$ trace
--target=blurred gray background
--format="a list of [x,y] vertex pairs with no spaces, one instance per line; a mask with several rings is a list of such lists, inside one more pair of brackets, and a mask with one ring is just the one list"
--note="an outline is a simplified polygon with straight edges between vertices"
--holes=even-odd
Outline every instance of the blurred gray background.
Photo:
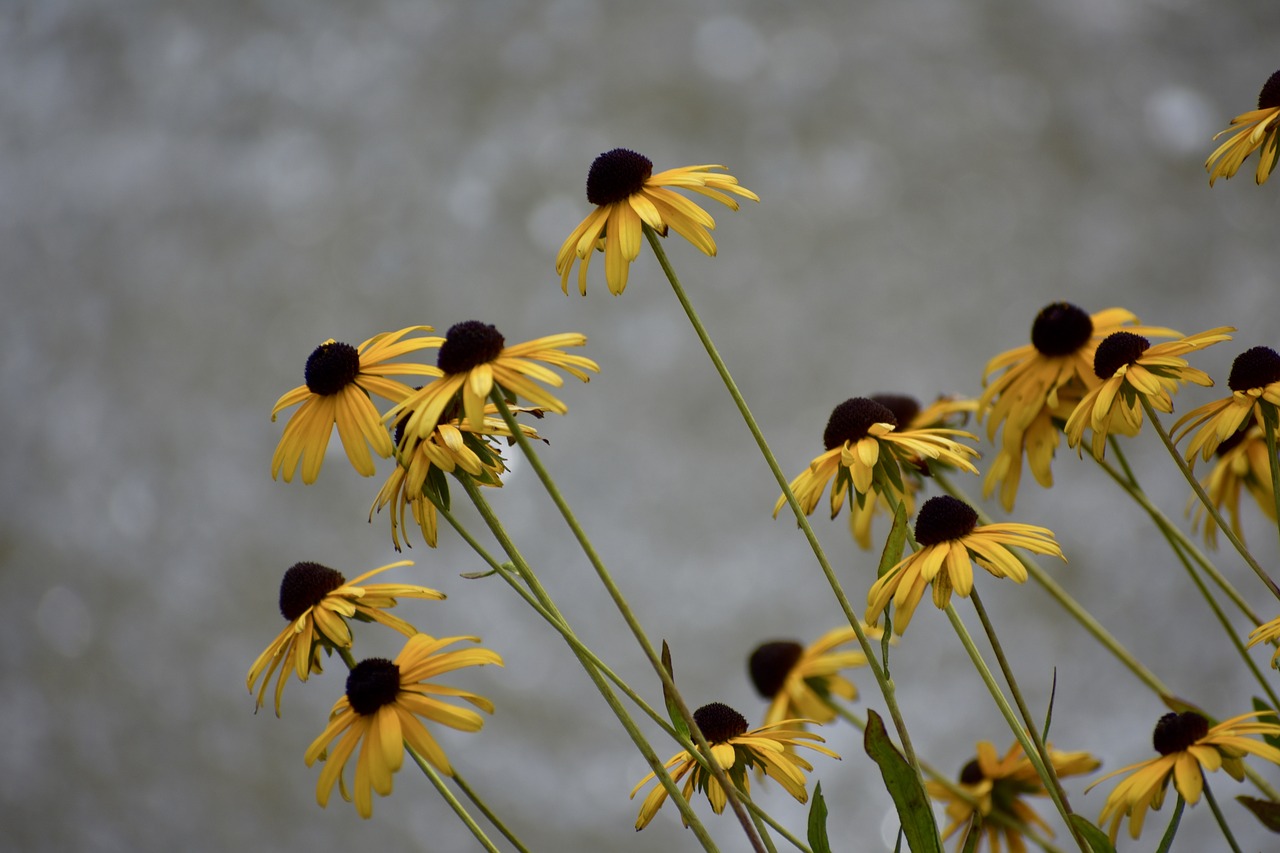
[[[659,168],[722,162],[763,200],[735,214],[716,206],[718,259],[671,239],[667,248],[789,474],[816,456],[829,409],[848,396],[880,392],[976,394],[986,359],[1027,341],[1031,320],[1045,303],[1066,298],[1092,312],[1114,304],[1187,332],[1235,324],[1239,339],[1195,358],[1223,382],[1233,356],[1252,344],[1275,345],[1278,185],[1253,186],[1251,159],[1238,178],[1209,190],[1203,166],[1214,133],[1248,108],[1276,65],[1277,5],[1179,0],[869,0],[859,3],[653,2],[65,2],[0,5],[0,421],[5,449],[0,458],[0,842],[11,850],[473,849],[473,841],[414,767],[407,766],[368,822],[337,798],[321,811],[302,755],[342,688],[341,665],[286,691],[283,719],[254,711],[244,673],[283,624],[275,605],[281,572],[297,560],[318,560],[353,575],[394,560],[385,516],[364,520],[380,481],[355,476],[335,442],[318,484],[272,482],[268,462],[283,425],[267,417],[276,397],[299,383],[307,354],[329,336],[352,343],[412,323],[495,322],[511,343],[566,330],[586,333],[601,376],[564,389],[570,415],[543,421],[547,460],[654,639],[668,639],[689,702],[727,701],[757,723],[764,708],[745,679],[745,655],[766,638],[813,639],[841,618],[795,525],[768,517],[778,491],[651,257],[641,256],[622,299],[609,296],[597,260],[587,298],[561,295],[552,266],[560,241],[588,210],[582,186],[594,156],[617,145],[643,151]],[[629,789],[647,770],[562,643],[497,580],[460,580],[481,566],[449,531],[434,552],[413,532],[415,566],[387,577],[445,589],[449,602],[405,602],[397,612],[435,635],[477,633],[508,662],[450,680],[493,698],[498,709],[480,735],[440,734],[458,768],[534,849],[656,850],[692,847],[669,806],[639,835]],[[1052,571],[1175,689],[1222,717],[1246,711],[1256,689],[1152,528],[1088,462],[1060,454],[1053,492],[1026,483],[1014,519],[1055,528],[1071,562]],[[1110,770],[1148,757],[1158,702],[1053,607],[1040,589],[979,581],[1034,706],[1043,708],[1057,666],[1056,745],[1097,752]],[[896,657],[895,675],[919,751],[942,769],[959,769],[983,738],[1004,750],[1011,739],[942,615],[923,605]],[[494,504],[580,633],[656,704],[659,688],[537,483],[519,463]],[[816,757],[839,850],[891,849],[894,820],[855,730],[842,725],[826,732],[842,763]],[[1180,519],[1187,493],[1150,431],[1128,445],[1150,491]],[[819,511],[816,525],[854,600],[864,595],[875,562]],[[1208,808],[1190,809],[1176,850],[1220,848]],[[1222,551],[1220,565],[1268,617],[1277,611],[1237,559]],[[1265,565],[1276,564],[1276,538],[1250,506],[1247,532]],[[802,833],[804,810],[767,784],[758,797]],[[395,654],[397,637],[363,629],[356,654]],[[1229,802],[1245,850],[1276,845]],[[1084,796],[1071,779],[1076,808],[1095,818],[1109,786]],[[745,847],[728,817],[710,822],[727,851]],[[1153,815],[1140,849],[1153,849],[1171,810]],[[1177,399],[1181,411],[1222,392],[1195,388]],[[1215,774],[1219,800],[1252,790]]]

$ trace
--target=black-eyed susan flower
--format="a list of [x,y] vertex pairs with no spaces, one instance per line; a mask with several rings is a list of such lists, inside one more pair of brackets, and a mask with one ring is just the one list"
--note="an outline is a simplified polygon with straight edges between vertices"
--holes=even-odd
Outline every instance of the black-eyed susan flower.
[[[402,448],[399,463],[382,487],[370,510],[370,522],[374,513],[391,503],[390,521],[393,543],[397,551],[401,550],[400,529],[405,527],[405,511],[409,508],[429,547],[436,547],[438,528],[436,502],[442,500],[447,507],[448,490],[443,475],[462,470],[482,486],[501,487],[501,474],[506,472],[505,461],[498,449],[487,440],[491,436],[511,437],[511,433],[504,421],[496,417],[497,409],[493,403],[484,407],[485,417],[479,429],[455,416],[441,421],[426,440],[403,442],[404,417],[397,426],[395,443]],[[527,438],[540,438],[534,428],[521,423],[520,428]],[[542,410],[513,407],[513,412],[533,412],[540,415]]]
[[372,790],[385,797],[392,792],[392,777],[402,764],[406,745],[446,776],[453,776],[452,764],[419,717],[460,731],[475,732],[483,727],[483,718],[473,710],[443,701],[436,696],[459,698],[490,714],[495,708],[488,699],[461,689],[432,683],[428,680],[462,668],[489,664],[504,665],[500,655],[483,648],[441,651],[459,641],[480,642],[477,637],[452,637],[437,639],[423,633],[411,636],[393,662],[378,658],[364,660],[349,671],[345,694],[331,709],[327,728],[306,750],[305,761],[309,767],[319,759],[326,761],[317,781],[317,803],[326,806],[334,784],[339,781],[345,765],[359,745],[354,782],[354,802],[361,817],[372,817]]
[[[1280,616],[1259,626],[1250,633],[1247,648],[1262,643],[1276,643],[1280,638]],[[1280,668],[1280,647],[1272,656],[1271,664],[1273,668]]]
[[[895,394],[877,394],[868,398],[892,411],[899,425],[906,424],[905,429],[910,430],[957,427],[965,423],[970,414],[977,410],[977,400],[941,396],[924,409],[912,396]],[[854,539],[864,549],[872,548],[871,527],[874,516],[888,509],[887,501],[882,494],[876,500],[850,502],[849,525]],[[918,460],[914,463],[908,462],[902,469],[904,490],[902,496],[903,507],[909,519],[915,513],[916,496],[923,487],[924,478],[930,474],[929,469]]]
[[[1053,830],[1022,798],[1036,796],[1048,796],[1048,792],[1034,766],[1023,752],[1020,744],[1015,742],[1004,757],[998,757],[994,745],[986,741],[977,743],[977,756],[967,763],[959,774],[959,786],[967,796],[962,797],[952,788],[935,781],[926,782],[926,788],[933,798],[945,804],[949,824],[943,834],[945,840],[964,828],[957,843],[957,850],[964,849],[974,814],[982,816],[978,831],[984,834],[992,853],[1000,853],[1002,836],[1011,853],[1025,853],[1027,847],[1023,835],[1033,826],[1052,838]],[[1061,752],[1048,745],[1047,751],[1058,778],[1093,772],[1101,763],[1087,752]]]
[[952,496],[939,496],[926,501],[918,515],[914,534],[920,549],[900,561],[875,582],[869,592],[865,621],[874,625],[892,601],[895,610],[892,621],[894,630],[899,636],[904,632],[927,586],[931,584],[934,606],[944,610],[953,591],[964,598],[970,594],[973,584],[972,563],[976,563],[997,578],[1008,577],[1021,584],[1027,577],[1026,569],[1008,549],[1016,547],[1065,559],[1051,531],[1045,528],[1019,523],[999,523],[977,526],[978,515],[970,506]]
[[565,240],[557,256],[556,271],[562,278],[562,288],[567,294],[567,284],[575,260],[580,261],[579,291],[585,297],[588,267],[593,251],[604,251],[608,287],[614,295],[621,295],[627,284],[630,264],[639,256],[643,224],[665,237],[670,227],[709,257],[716,255],[716,245],[709,231],[715,228],[714,219],[695,203],[670,188],[694,191],[736,210],[740,207],[733,195],[759,202],[758,195],[741,186],[734,176],[713,171],[725,169],[719,165],[687,166],[652,174],[652,161],[633,151],[617,148],[597,156],[589,171],[586,188],[588,201],[596,207]]
[[[840,647],[857,643],[856,633],[847,625],[829,631],[806,648],[791,640],[770,641],[757,647],[749,657],[748,669],[753,685],[762,697],[771,700],[763,721],[765,726],[802,717],[823,725],[835,719],[837,713],[830,702],[834,696],[851,702],[857,695],[857,689],[851,680],[840,674],[844,670],[866,665],[867,659],[860,650]],[[864,626],[867,634],[879,638],[881,631],[871,626]]]
[[1181,355],[1230,339],[1232,328],[1223,326],[1181,339],[1152,346],[1146,338],[1132,332],[1118,332],[1108,336],[1098,347],[1095,356],[1094,373],[1103,382],[1086,394],[1068,419],[1065,429],[1069,445],[1082,453],[1083,434],[1086,429],[1092,430],[1091,451],[1096,458],[1103,458],[1107,435],[1112,431],[1135,436],[1143,423],[1143,398],[1157,411],[1168,413],[1173,411],[1171,396],[1183,382],[1211,386],[1213,381],[1206,373],[1191,367]]
[[[711,703],[694,711],[694,720],[709,744],[715,760],[726,772],[731,781],[744,792],[750,792],[749,768],[758,767],[802,804],[807,801],[805,772],[813,769],[810,763],[795,753],[796,747],[804,747],[838,759],[839,755],[819,744],[825,742],[822,737],[791,725],[814,722],[810,720],[787,720],[748,731],[747,720],[735,710],[721,703]],[[695,791],[705,792],[715,814],[722,814],[727,802],[726,793],[714,776],[686,751],[680,751],[664,765],[676,783],[686,779],[682,794],[688,800]],[[643,829],[651,820],[668,796],[666,788],[656,784],[643,801],[635,826],[637,831]],[[630,796],[634,797],[656,775],[651,772],[634,787]]]
[[[1243,429],[1219,444],[1215,450],[1217,458],[1208,475],[1200,481],[1214,507],[1226,515],[1233,533],[1243,542],[1245,538],[1240,521],[1240,500],[1242,488],[1248,491],[1267,518],[1275,522],[1276,514],[1269,460],[1269,452],[1262,427],[1250,423]],[[1206,544],[1216,546],[1218,525],[1194,493],[1189,499],[1188,508],[1193,510],[1193,530],[1197,529],[1203,520]]]
[[262,678],[255,708],[261,708],[273,672],[279,667],[275,696],[276,715],[280,715],[281,696],[290,670],[295,673],[300,681],[306,681],[311,673],[321,671],[320,656],[322,648],[350,648],[353,640],[346,619],[380,623],[410,637],[417,631],[412,625],[385,611],[395,605],[398,598],[442,600],[447,596],[437,590],[416,585],[382,583],[368,584],[363,582],[385,570],[413,564],[409,561],[399,561],[367,572],[348,582],[340,572],[313,562],[300,562],[289,568],[282,578],[279,597],[280,611],[288,624],[251,666],[247,678],[248,689],[252,693],[256,682]]
[[1136,316],[1123,308],[1109,308],[1091,315],[1071,303],[1057,302],[1044,307],[1033,321],[1030,344],[1002,353],[989,361],[982,376],[985,389],[979,400],[978,419],[987,418],[988,438],[1000,448],[984,479],[984,497],[990,497],[999,486],[1001,503],[1006,511],[1013,511],[1020,482],[1024,458],[1037,482],[1046,489],[1052,486],[1051,462],[1060,440],[1060,427],[1085,393],[1101,384],[1093,369],[1095,351],[1100,342],[1113,332],[1125,330],[1148,337],[1180,337],[1180,333],[1168,328],[1141,326]]
[[[906,488],[902,483],[901,466],[906,465],[919,470],[937,462],[976,474],[977,470],[970,459],[979,455],[975,448],[957,442],[953,437],[976,439],[971,433],[949,428],[898,429],[898,420],[889,408],[868,398],[851,398],[834,409],[824,432],[825,452],[813,460],[807,469],[789,484],[805,515],[812,513],[828,483],[835,479],[831,489],[831,518],[839,513],[851,484],[860,504],[870,497],[874,482],[878,493],[882,482],[892,490],[895,499],[900,500]],[[775,518],[786,502],[784,495],[777,502],[773,513]]]
[[510,346],[505,346],[505,338],[494,326],[467,320],[450,328],[439,351],[437,363],[443,375],[407,397],[384,416],[387,421],[405,420],[404,435],[406,441],[425,440],[431,435],[442,416],[460,394],[464,421],[479,429],[483,423],[486,400],[496,385],[508,399],[524,398],[539,408],[559,414],[567,412],[565,404],[545,390],[540,383],[556,387],[563,385],[563,378],[546,365],[558,367],[586,383],[590,378],[585,371],[599,372],[598,365],[590,359],[564,352],[561,348],[585,345],[586,336],[574,333],[553,335]]
[[392,361],[411,352],[442,345],[442,337],[405,337],[411,333],[432,331],[430,326],[413,326],[394,332],[378,334],[356,347],[329,339],[310,354],[304,370],[305,383],[280,397],[272,411],[272,421],[282,409],[301,404],[288,421],[272,458],[272,479],[282,474],[285,481],[290,482],[301,460],[303,483],[312,484],[317,478],[335,424],[351,465],[363,476],[371,476],[376,472],[369,448],[385,459],[393,453],[390,436],[370,398],[372,393],[396,403],[410,394],[412,388],[388,377],[395,375],[437,376],[441,372],[433,365]]
[[1162,715],[1154,730],[1153,745],[1160,756],[1113,771],[1091,784],[1086,792],[1107,779],[1127,773],[1108,796],[1099,819],[1100,826],[1110,820],[1109,835],[1114,845],[1121,821],[1128,816],[1130,836],[1135,839],[1139,838],[1148,808],[1159,810],[1171,779],[1179,794],[1192,806],[1199,801],[1205,782],[1203,773],[1223,769],[1238,782],[1244,778],[1243,757],[1249,753],[1280,765],[1280,750],[1253,736],[1280,736],[1280,724],[1252,719],[1264,715],[1275,716],[1271,711],[1246,713],[1210,727],[1208,720],[1198,713],[1187,711]]
[[1205,166],[1210,175],[1210,186],[1219,177],[1228,179],[1235,175],[1245,159],[1256,150],[1260,150],[1259,161],[1255,176],[1256,183],[1260,185],[1268,179],[1277,162],[1277,146],[1280,141],[1280,71],[1276,71],[1268,79],[1259,94],[1258,109],[1244,113],[1232,119],[1229,127],[1214,136],[1214,140],[1238,128],[1234,134],[1217,148],[1206,161]]
[[1280,405],[1280,355],[1268,347],[1258,346],[1248,349],[1234,360],[1227,383],[1232,392],[1230,396],[1201,406],[1180,418],[1171,429],[1175,442],[1179,441],[1193,430],[1199,429],[1189,443],[1185,454],[1188,462],[1193,462],[1198,452],[1206,462],[1220,443],[1240,431],[1252,415],[1260,426],[1265,426],[1264,407],[1269,407],[1273,414]]

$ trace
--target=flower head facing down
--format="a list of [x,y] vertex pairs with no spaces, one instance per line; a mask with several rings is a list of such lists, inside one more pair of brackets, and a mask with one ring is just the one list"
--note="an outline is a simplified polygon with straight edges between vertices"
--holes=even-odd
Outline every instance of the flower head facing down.
[[496,386],[509,399],[524,398],[539,408],[563,415],[567,410],[566,405],[541,386],[561,387],[564,379],[549,367],[557,367],[586,383],[591,379],[585,371],[599,372],[598,365],[589,358],[563,352],[562,347],[584,346],[587,337],[572,333],[554,335],[507,347],[504,336],[493,326],[475,321],[467,321],[451,327],[441,347],[437,363],[443,375],[406,398],[384,416],[384,420],[393,421],[406,417],[403,441],[414,442],[426,440],[454,401],[461,395],[463,420],[477,430],[483,426],[486,399]]
[[[1247,648],[1262,643],[1274,643],[1280,639],[1280,617],[1262,624],[1252,631],[1249,636]],[[1280,670],[1280,647],[1272,655],[1271,666]]]
[[1175,443],[1199,427],[1185,451],[1187,461],[1194,464],[1196,455],[1207,461],[1221,443],[1245,428],[1251,415],[1259,426],[1265,426],[1265,408],[1273,414],[1280,405],[1280,354],[1266,346],[1257,346],[1245,351],[1234,360],[1227,383],[1232,395],[1201,406],[1180,418],[1171,429]]
[[1214,136],[1214,141],[1236,128],[1240,128],[1214,151],[1206,161],[1205,166],[1210,175],[1210,186],[1219,177],[1226,179],[1233,177],[1248,156],[1257,150],[1261,151],[1255,177],[1258,186],[1266,181],[1275,167],[1277,159],[1277,146],[1280,139],[1280,69],[1269,77],[1259,94],[1257,109],[1237,116],[1231,120],[1229,127]]
[[364,819],[372,816],[372,790],[385,797],[392,792],[392,777],[402,764],[406,744],[443,774],[452,776],[453,771],[447,757],[419,717],[462,731],[473,732],[482,729],[484,719],[474,711],[434,698],[438,696],[459,698],[490,714],[495,706],[485,698],[457,688],[434,684],[429,679],[461,668],[489,664],[504,665],[500,655],[483,648],[444,652],[445,647],[461,641],[480,642],[476,637],[434,638],[425,634],[413,634],[393,662],[374,657],[357,664],[348,675],[345,695],[332,707],[327,728],[308,748],[304,757],[308,767],[320,758],[326,762],[317,782],[317,802],[324,807],[348,760],[359,746],[354,782],[354,803]]
[[[951,436],[976,439],[972,434],[952,428],[898,429],[899,422],[891,409],[869,398],[852,398],[834,408],[822,437],[826,451],[811,462],[808,468],[789,484],[804,514],[812,513],[828,483],[835,479],[831,489],[831,518],[839,513],[851,484],[861,505],[875,486],[877,493],[883,482],[900,500],[905,491],[900,466],[927,471],[929,465],[939,463],[956,467],[975,474],[977,470],[970,459],[979,455],[976,449],[959,443]],[[775,503],[774,518],[786,502],[785,495]]]
[[899,636],[904,632],[927,586],[932,584],[933,603],[940,609],[946,608],[953,591],[963,597],[970,595],[973,584],[972,564],[976,563],[997,578],[1008,577],[1021,584],[1027,577],[1026,569],[1008,549],[1016,547],[1065,559],[1050,529],[1019,523],[998,523],[979,526],[977,513],[962,501],[950,496],[938,496],[927,501],[920,510],[914,530],[919,549],[896,564],[874,583],[868,594],[866,621],[874,625],[891,602],[894,606],[893,629]]
[[392,361],[408,353],[442,344],[439,337],[405,337],[411,333],[431,331],[430,326],[415,326],[373,337],[356,347],[330,339],[316,348],[308,358],[304,373],[305,383],[280,397],[272,411],[272,421],[282,409],[301,404],[287,423],[272,458],[272,475],[290,482],[301,461],[304,484],[316,481],[335,424],[351,465],[363,476],[373,476],[375,469],[369,448],[385,459],[393,453],[390,437],[369,395],[375,394],[395,403],[405,398],[412,390],[406,385],[389,377],[393,375],[439,375],[439,368],[426,364]]
[[[1002,835],[1011,853],[1024,853],[1027,849],[1024,838],[1025,829],[1035,827],[1052,837],[1053,829],[1021,798],[1032,796],[1047,796],[1047,791],[1033,764],[1024,754],[1020,744],[1014,743],[1004,757],[998,757],[994,745],[986,741],[977,743],[977,756],[965,765],[959,775],[959,787],[965,796],[948,786],[936,781],[926,781],[926,788],[932,797],[946,804],[946,813],[950,822],[943,834],[948,839],[959,830],[966,829],[958,840],[957,849],[963,849],[967,841],[969,827],[976,812],[982,818],[978,831],[984,834],[992,853],[1000,852]],[[1057,776],[1062,777],[1092,772],[1101,763],[1086,752],[1061,752],[1048,745],[1047,750]]]
[[[748,668],[752,682],[759,694],[771,702],[763,720],[766,726],[789,719],[806,718],[824,725],[836,718],[836,712],[831,703],[833,696],[852,701],[857,697],[857,687],[840,671],[866,665],[867,659],[860,650],[839,648],[856,643],[857,637],[852,628],[847,625],[829,631],[806,648],[793,641],[771,641],[758,646],[749,657]],[[881,632],[870,626],[864,626],[871,637],[878,637]]]
[[1180,713],[1168,713],[1161,717],[1153,732],[1153,745],[1159,756],[1112,772],[1092,783],[1086,791],[1106,780],[1121,774],[1127,774],[1108,795],[1099,819],[1100,825],[1110,820],[1109,835],[1114,844],[1122,820],[1128,816],[1130,836],[1135,839],[1139,838],[1148,807],[1157,810],[1161,807],[1168,783],[1172,780],[1177,791],[1191,806],[1197,803],[1204,788],[1204,771],[1212,772],[1221,768],[1239,782],[1244,776],[1243,758],[1247,754],[1253,754],[1280,765],[1280,750],[1253,735],[1280,736],[1280,723],[1254,720],[1258,716],[1276,716],[1270,711],[1246,713],[1210,727],[1207,719],[1193,710]]
[[413,564],[409,561],[400,561],[371,570],[348,582],[340,572],[313,562],[300,562],[289,568],[282,578],[279,597],[280,611],[288,624],[251,666],[246,680],[250,693],[261,677],[262,683],[257,695],[256,708],[261,708],[273,673],[279,668],[275,694],[275,709],[278,717],[284,685],[291,670],[301,681],[307,681],[311,672],[321,672],[320,654],[323,647],[351,648],[353,640],[346,619],[380,623],[410,637],[417,631],[412,625],[384,611],[395,605],[398,598],[442,600],[447,596],[438,591],[417,585],[381,583],[367,585],[364,581],[386,570]]
[[1084,394],[1101,383],[1093,372],[1095,350],[1103,339],[1113,332],[1125,330],[1148,337],[1180,337],[1179,333],[1168,328],[1140,326],[1137,316],[1122,308],[1109,308],[1091,315],[1071,303],[1055,302],[1041,310],[1032,324],[1031,343],[996,356],[986,366],[982,380],[986,388],[979,400],[979,419],[987,417],[988,437],[1000,447],[984,481],[984,497],[990,497],[999,486],[1001,504],[1007,512],[1013,510],[1025,460],[1037,482],[1046,489],[1053,485],[1051,463],[1060,440],[1060,426]]
[[[715,760],[726,772],[732,782],[746,793],[750,790],[749,768],[758,767],[802,804],[807,801],[805,771],[812,771],[812,765],[795,753],[796,747],[804,747],[838,759],[837,754],[819,744],[825,742],[822,737],[799,728],[787,728],[791,724],[805,724],[812,720],[787,720],[749,730],[746,718],[723,703],[712,703],[694,711],[694,721],[710,745]],[[712,774],[686,751],[681,751],[664,764],[675,783],[686,780],[681,794],[688,800],[695,791],[705,792],[716,814],[722,813],[727,803],[726,793]],[[646,827],[668,796],[665,788],[656,784],[643,801],[635,826],[637,831]],[[634,797],[656,775],[650,772],[634,787],[630,796]]]
[[[1240,519],[1240,499],[1242,489],[1247,490],[1267,518],[1274,522],[1276,515],[1267,443],[1263,429],[1255,424],[1247,424],[1243,429],[1219,443],[1214,452],[1217,458],[1207,476],[1200,481],[1213,505],[1225,514],[1235,535],[1243,542],[1245,538]],[[1203,522],[1206,544],[1216,546],[1218,526],[1194,493],[1188,500],[1188,508],[1193,514],[1193,531]]]
[[1100,460],[1104,455],[1107,436],[1113,431],[1126,435],[1136,435],[1143,422],[1142,400],[1146,400],[1156,411],[1168,413],[1173,411],[1172,395],[1183,382],[1211,386],[1213,381],[1205,372],[1190,367],[1180,356],[1229,339],[1233,327],[1218,327],[1189,337],[1152,346],[1146,338],[1132,332],[1118,332],[1108,336],[1099,346],[1095,354],[1095,374],[1103,382],[1085,395],[1068,419],[1065,428],[1069,445],[1082,453],[1083,436],[1086,429],[1092,430],[1091,452]]
[[580,294],[586,294],[588,264],[594,251],[604,251],[607,284],[613,295],[620,295],[626,288],[630,265],[639,255],[644,224],[663,237],[670,227],[709,257],[716,255],[716,245],[709,231],[715,228],[714,219],[696,204],[670,188],[694,191],[736,210],[740,207],[733,195],[759,202],[758,195],[739,185],[736,177],[712,171],[725,169],[719,165],[688,166],[653,174],[653,162],[632,150],[618,148],[601,154],[591,165],[587,182],[587,199],[595,208],[571,233],[558,252],[556,266],[565,293],[574,262],[580,262],[578,285]]

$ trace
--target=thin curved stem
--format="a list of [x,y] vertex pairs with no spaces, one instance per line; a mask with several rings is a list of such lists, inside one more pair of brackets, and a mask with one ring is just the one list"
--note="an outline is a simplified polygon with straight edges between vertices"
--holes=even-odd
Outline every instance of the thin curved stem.
[[1266,403],[1261,403],[1266,439],[1274,505],[1277,523],[1277,531],[1280,532],[1280,460],[1277,456],[1276,429],[1276,421],[1280,414],[1274,406]]
[[455,768],[452,778],[454,782],[464,794],[496,829],[521,853],[530,853],[517,836],[513,834],[497,816],[475,792]]
[[1204,778],[1203,787],[1203,793],[1217,822],[1224,837],[1234,853],[1241,853],[1241,849],[1237,843],[1212,793],[1208,780]]
[[454,796],[437,771],[414,750],[406,744],[406,749],[415,762],[462,821],[470,830],[479,843],[490,853],[500,853],[497,847],[492,843],[478,824],[471,816],[459,800]]

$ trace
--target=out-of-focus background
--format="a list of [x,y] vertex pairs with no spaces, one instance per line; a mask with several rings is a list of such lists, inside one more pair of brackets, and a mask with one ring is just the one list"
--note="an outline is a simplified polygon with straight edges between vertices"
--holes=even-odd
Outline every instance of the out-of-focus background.
[[[624,297],[609,296],[598,260],[586,299],[561,294],[552,266],[560,241],[588,210],[582,186],[594,156],[617,145],[643,151],[659,168],[722,162],[763,200],[734,214],[716,205],[718,259],[671,239],[667,249],[789,474],[816,456],[829,409],[847,397],[878,392],[977,394],[986,359],[1025,342],[1036,311],[1064,298],[1092,311],[1117,304],[1186,332],[1235,324],[1239,339],[1195,357],[1223,383],[1232,358],[1249,345],[1275,344],[1278,185],[1254,186],[1251,159],[1236,179],[1209,189],[1203,165],[1213,134],[1246,109],[1277,64],[1275,4],[1204,5],[1181,0],[800,3],[580,1],[9,2],[0,11],[0,501],[0,837],[10,850],[471,849],[471,838],[411,765],[367,822],[337,798],[321,811],[302,755],[342,690],[342,664],[285,691],[283,719],[253,711],[246,668],[283,625],[275,604],[281,572],[297,560],[319,560],[352,576],[395,559],[385,515],[365,523],[378,483],[352,473],[335,440],[318,484],[272,482],[268,462],[283,425],[267,417],[277,396],[300,383],[306,355],[329,336],[352,343],[412,323],[495,322],[511,342],[580,330],[603,371],[589,386],[566,385],[569,416],[544,420],[545,457],[653,638],[668,639],[689,702],[727,701],[757,723],[765,707],[745,679],[745,657],[761,640],[811,641],[841,618],[795,525],[768,517],[778,491],[651,257],[639,259]],[[448,602],[404,602],[397,612],[435,635],[478,634],[508,662],[451,679],[493,699],[498,709],[480,735],[440,734],[459,769],[534,849],[657,850],[692,846],[671,807],[637,835],[629,789],[647,770],[560,640],[496,580],[461,580],[480,563],[446,530],[434,551],[413,531],[415,566],[386,577],[445,589]],[[1051,493],[1026,483],[1013,519],[1053,527],[1070,560],[1051,571],[1173,688],[1221,717],[1245,712],[1256,690],[1164,544],[1091,463],[1060,453]],[[981,580],[981,588],[1035,708],[1044,708],[1056,666],[1055,745],[1098,753],[1109,770],[1147,758],[1160,703],[1053,607],[1040,588]],[[979,740],[1012,741],[943,617],[923,605],[896,654],[895,676],[918,750],[938,767],[959,770]],[[580,633],[656,704],[661,691],[529,470],[518,464],[494,504]],[[815,758],[838,850],[891,849],[895,819],[854,728],[825,732],[844,761]],[[1181,519],[1187,492],[1150,431],[1126,447],[1165,512]],[[814,519],[852,597],[864,595],[875,563],[820,511]],[[1251,790],[1217,773],[1211,780],[1248,850],[1275,844],[1229,798]],[[1221,846],[1203,804],[1183,819],[1182,850]],[[1277,610],[1236,558],[1220,551],[1220,565],[1268,619]],[[1276,565],[1276,538],[1250,506],[1246,530],[1264,565]],[[802,832],[804,810],[766,783],[760,800]],[[356,655],[395,654],[399,636],[361,628]],[[1070,780],[1075,806],[1095,818],[1107,793]],[[728,817],[710,822],[728,850],[745,846]],[[1221,388],[1180,394],[1179,411],[1219,395]],[[1135,846],[1153,847],[1170,805]],[[882,707],[865,675],[862,706]]]

